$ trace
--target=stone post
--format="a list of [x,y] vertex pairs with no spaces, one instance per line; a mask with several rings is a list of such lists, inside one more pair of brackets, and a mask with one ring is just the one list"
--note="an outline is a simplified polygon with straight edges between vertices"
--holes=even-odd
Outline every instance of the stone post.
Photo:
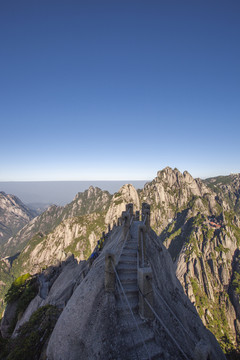
[[122,221],[123,227],[124,239],[125,237],[126,236],[130,226],[130,217],[129,212],[128,214],[125,210],[123,213],[122,211]]
[[108,232],[112,231],[111,230],[111,227],[109,223],[108,225]]
[[140,212],[138,211],[136,211],[135,216],[136,221],[139,221],[140,216]]
[[113,266],[115,266],[115,257],[113,253],[109,252],[107,252],[105,256],[105,291],[108,292],[114,292],[115,290],[115,274]]
[[126,211],[129,212],[130,216],[130,219],[133,215],[133,203],[130,203],[126,205]]
[[121,226],[121,217],[119,217],[117,222],[117,226]]
[[150,205],[146,203],[142,203],[142,221],[146,220],[145,221],[145,224],[148,230],[150,227]]
[[139,225],[138,230],[138,245],[139,263],[140,267],[144,267],[146,259],[146,226],[144,225]]
[[151,309],[144,299],[148,299],[147,300],[153,308],[153,299],[152,278],[152,271],[150,267],[146,267],[144,268],[138,268],[138,285],[140,290],[139,293],[139,314],[141,318],[151,320],[155,317]]

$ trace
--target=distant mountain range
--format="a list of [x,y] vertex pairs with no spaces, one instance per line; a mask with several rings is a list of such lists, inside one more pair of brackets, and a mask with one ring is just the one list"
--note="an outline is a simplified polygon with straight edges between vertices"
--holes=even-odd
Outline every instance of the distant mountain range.
[[[240,334],[240,308],[239,304],[240,284],[239,248],[240,244],[240,174],[234,174],[202,180],[193,178],[188,172],[182,173],[176,169],[168,167],[157,173],[156,178],[145,184],[143,189],[137,190],[130,184],[122,186],[118,192],[111,194],[98,188],[91,187],[87,190],[77,194],[72,202],[63,207],[52,206],[38,216],[15,200],[16,205],[11,205],[16,211],[10,210],[10,202],[8,212],[15,219],[6,223],[1,220],[6,229],[0,250],[2,257],[0,264],[1,287],[0,288],[2,300],[13,278],[27,272],[38,273],[44,268],[67,260],[72,253],[79,260],[88,259],[103,231],[117,222],[127,203],[134,203],[134,210],[139,210],[142,202],[150,203],[151,209],[151,225],[158,236],[158,241],[168,249],[175,267],[176,274],[187,296],[195,306],[204,324],[217,338],[225,352],[233,357],[237,354]],[[19,222],[20,231],[10,229],[9,225],[17,222],[18,207],[20,207],[25,221]],[[9,196],[3,193],[2,198]]]
[[20,182],[16,181],[12,182],[0,182],[0,189],[6,193],[15,195],[21,199],[29,207],[35,209],[41,209],[45,207],[45,205],[54,205],[64,206],[70,202],[78,192],[83,192],[91,186],[100,188],[107,191],[112,194],[118,191],[120,187],[127,183],[131,183],[138,189],[143,187],[147,180],[130,180],[102,181],[92,180],[90,181],[24,181]]

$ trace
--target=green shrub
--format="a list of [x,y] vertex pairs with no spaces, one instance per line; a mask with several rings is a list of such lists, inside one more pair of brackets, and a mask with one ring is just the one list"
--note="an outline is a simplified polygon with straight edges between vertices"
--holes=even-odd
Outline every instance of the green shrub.
[[12,284],[5,296],[5,300],[8,304],[13,302],[17,300],[21,295],[25,289],[27,285],[27,280],[32,276],[28,273],[17,278]]
[[240,275],[239,273],[235,271],[234,274],[234,275],[233,279],[232,284],[237,294],[240,295]]
[[35,312],[32,315],[29,321],[24,324],[20,329],[17,338],[10,340],[8,346],[8,355],[5,360],[35,360],[39,359],[44,346],[48,340],[50,336],[58,318],[60,314],[60,310],[51,305],[47,305],[40,308]]
[[17,301],[17,307],[15,316],[10,325],[9,331],[10,335],[14,330],[15,327],[18,320],[19,315],[23,314],[27,307],[31,301],[36,295],[38,291],[37,277],[32,277],[29,273],[21,276],[14,281],[5,296],[5,300],[8,304]]

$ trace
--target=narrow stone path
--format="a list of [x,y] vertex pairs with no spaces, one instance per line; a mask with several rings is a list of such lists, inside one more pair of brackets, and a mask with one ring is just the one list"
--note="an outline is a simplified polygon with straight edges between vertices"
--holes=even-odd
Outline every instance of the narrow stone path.
[[[117,271],[125,293],[126,293],[130,306],[140,330],[142,338],[138,331],[130,310],[123,296],[117,295],[117,305],[119,317],[119,326],[124,345],[126,350],[127,356],[125,359],[134,360],[153,360],[155,359],[164,360],[164,354],[161,348],[156,343],[153,331],[146,320],[140,318],[138,311],[138,306],[139,294],[137,282],[137,266],[138,226],[143,223],[139,221],[133,221],[130,231],[130,239],[126,241],[120,260],[117,267]],[[143,338],[146,348],[144,347],[142,339]]]

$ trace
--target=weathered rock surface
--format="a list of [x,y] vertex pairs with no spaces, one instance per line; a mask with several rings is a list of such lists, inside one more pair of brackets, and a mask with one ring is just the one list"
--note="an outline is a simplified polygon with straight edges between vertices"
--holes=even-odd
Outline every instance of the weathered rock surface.
[[[211,190],[198,179],[193,179],[191,175],[186,171],[183,174],[176,169],[172,169],[167,167],[158,173],[156,178],[151,182],[146,184],[140,195],[140,201],[149,203],[151,206],[151,224],[155,231],[159,234],[175,217],[179,209],[186,207],[192,198],[205,197],[207,202],[211,202],[215,197]],[[197,198],[198,202],[198,205],[203,211],[204,207],[201,200]]]
[[[47,351],[48,360],[62,359],[77,360],[80,354],[83,359],[129,359],[122,346],[119,326],[119,322],[115,295],[104,291],[104,266],[105,254],[111,250],[118,259],[123,239],[121,228],[116,228],[110,240],[105,246],[100,256],[95,262],[85,278],[75,290],[59,318],[50,339]],[[171,335],[186,352],[191,359],[199,339],[203,339],[211,353],[211,360],[226,359],[213,335],[206,330],[199,317],[194,307],[185,295],[181,286],[175,275],[172,260],[167,251],[152,231],[151,238],[147,244],[148,254],[153,272],[153,285],[156,309],[169,330]],[[155,324],[156,330],[161,335],[158,340],[159,348],[163,350],[162,354],[167,353],[169,360],[180,358],[178,349],[161,326]],[[178,322],[173,318],[172,313],[178,318]],[[183,326],[186,332],[183,331]]]
[[13,338],[17,337],[21,326],[29,320],[31,316],[35,311],[41,307],[49,304],[57,307],[62,310],[66,305],[68,301],[71,297],[75,289],[81,282],[89,271],[89,264],[85,261],[81,261],[79,264],[73,256],[70,256],[66,261],[62,262],[57,266],[52,266],[48,268],[39,275],[39,293],[30,303],[20,319],[17,323],[15,327],[14,331],[12,335]]
[[35,218],[13,237],[11,237],[1,250],[0,253],[3,256],[10,256],[16,254],[19,250],[20,252],[33,236],[40,232],[45,235],[52,231],[64,220],[70,219],[74,217],[77,217],[96,212],[101,213],[106,212],[112,197],[107,191],[102,191],[101,189],[90,186],[88,190],[77,194],[72,202],[63,207],[53,205],[40,215]]
[[[196,307],[203,322],[217,337],[226,351],[235,346],[240,337],[240,311],[239,306],[240,280],[236,274],[240,274],[237,251],[240,243],[240,220],[238,216],[239,202],[239,174],[227,180],[227,185],[223,181],[203,181],[194,178],[187,172],[181,173],[168,167],[158,173],[156,178],[145,186],[143,190],[137,192],[132,185],[125,185],[113,197],[99,189],[90,187],[86,192],[78,194],[72,203],[63,208],[53,207],[29,223],[18,235],[9,241],[8,249],[17,249],[18,240],[21,245],[28,243],[13,264],[14,274],[21,269],[34,272],[40,271],[42,267],[66,260],[70,253],[74,253],[78,260],[86,259],[93,250],[100,235],[108,224],[113,225],[121,215],[127,203],[134,203],[134,210],[139,210],[140,201],[151,204],[151,224],[166,246],[174,262],[174,270],[171,261],[165,255],[165,248],[153,241],[155,254],[153,255],[150,244],[149,253],[154,260],[156,269],[154,290],[156,294],[167,289],[165,302],[170,303],[172,308],[185,320],[184,307],[188,308],[190,320],[185,322],[189,332],[196,332],[189,311],[194,307],[189,302],[171,303],[178,298],[179,284],[173,272],[175,271],[189,299]],[[77,281],[71,280],[71,272],[75,273],[74,261],[66,271],[66,278],[58,272],[51,279],[44,275],[41,292],[42,304],[52,303],[62,308],[67,304],[62,314],[65,320],[60,324],[69,326],[70,322],[66,318],[72,310],[72,303],[77,308],[82,306],[85,311],[92,309],[93,314],[83,321],[82,328],[79,324],[73,325],[75,341],[79,335],[83,341],[76,351],[80,351],[88,357],[98,358],[98,353],[103,354],[101,349],[108,350],[112,358],[119,356],[119,345],[114,334],[109,335],[109,342],[101,334],[102,349],[100,343],[96,343],[96,350],[89,348],[91,341],[98,341],[94,326],[94,316],[97,320],[97,328],[105,334],[111,326],[116,327],[115,303],[113,297],[106,297],[101,290],[103,271],[100,265],[102,261],[99,257],[86,279]],[[196,345],[200,340],[199,347],[195,350],[191,347],[192,354],[196,357],[212,346],[206,339],[212,337],[207,333],[196,336]],[[75,299],[75,294],[79,286],[84,287],[83,298]],[[100,303],[93,299],[87,305],[83,304],[87,295],[94,295],[99,299]],[[210,225],[210,216],[217,223],[221,224],[219,228]],[[156,255],[157,253],[168,273],[157,263]],[[95,289],[94,278],[99,275],[99,283]],[[54,359],[58,359],[54,349],[49,352]],[[106,327],[103,320],[106,315],[110,314]],[[32,305],[32,309],[39,304],[36,298]],[[118,246],[113,242],[112,249],[117,252]],[[66,287],[61,285],[69,275]],[[65,338],[62,345],[70,348]],[[83,221],[79,221],[79,214],[90,214],[82,216]],[[93,288],[87,290],[89,280]],[[53,333],[53,343],[58,340]],[[178,339],[184,343],[187,339]],[[177,326],[177,332],[181,332]],[[88,340],[87,334],[91,334]]]
[[43,268],[66,260],[70,253],[74,253],[78,261],[87,259],[97,244],[97,242],[101,237],[103,230],[105,230],[104,217],[100,214],[94,213],[80,217],[76,217],[62,221],[52,232],[45,236],[40,233],[33,238],[25,247],[14,263],[12,269],[18,275],[22,272],[29,272],[33,274],[39,272]]
[[[232,280],[235,272],[239,273],[237,262],[240,232],[233,217],[232,220],[228,219],[229,214],[225,212],[225,216],[221,215],[218,219],[228,218],[220,227],[213,227],[210,223],[208,216],[212,215],[210,207],[209,208],[207,217],[207,207],[204,212],[198,212],[190,211],[180,212],[172,224],[161,234],[161,238],[167,246],[172,257],[175,262],[176,274],[189,298],[195,305],[204,323],[217,337],[226,351],[237,345],[237,329],[236,325],[239,320],[239,314],[237,310],[239,305],[239,297],[233,292]],[[226,344],[226,338],[230,340]]]
[[131,203],[133,203],[134,209],[139,210],[140,206],[139,197],[137,192],[133,185],[129,184],[125,184],[127,185],[122,186],[118,192],[114,194],[105,218],[105,223],[110,225],[112,227],[113,223],[117,223],[118,218],[122,215],[122,211],[125,211],[126,207],[126,204]]
[[25,205],[24,205],[20,199],[15,196],[7,194],[3,192],[0,192],[0,245],[3,245],[8,239],[14,235],[25,225],[37,215],[35,211],[30,209]]
[[204,183],[208,185],[214,192],[216,192],[221,199],[224,210],[234,209],[235,212],[239,215],[240,215],[240,174],[232,174],[228,176],[220,176],[204,180]]
[[3,338],[5,338],[9,337],[9,332],[12,322],[14,319],[16,314],[17,306],[17,301],[7,305],[5,311],[4,310],[4,315],[1,322],[1,333]]

